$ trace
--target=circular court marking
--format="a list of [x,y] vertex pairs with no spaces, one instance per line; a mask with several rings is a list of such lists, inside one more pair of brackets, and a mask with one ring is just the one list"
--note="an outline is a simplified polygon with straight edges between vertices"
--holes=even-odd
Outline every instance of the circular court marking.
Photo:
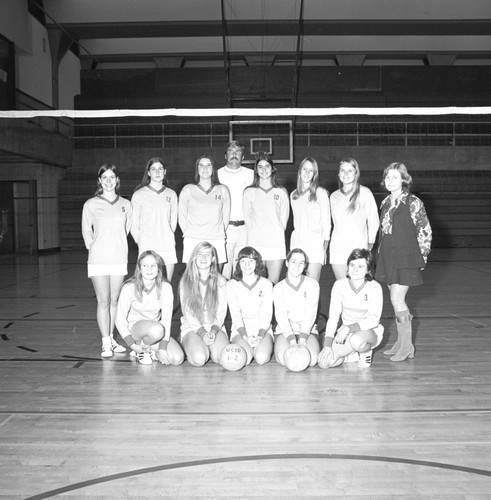
[[429,461],[379,456],[336,454],[285,454],[259,455],[228,457],[190,461],[138,469],[121,473],[106,476],[76,483],[32,496],[24,500],[39,500],[91,486],[131,477],[168,470],[180,469],[208,465],[238,462],[273,460],[323,459],[330,460],[354,460],[403,464],[449,470],[491,477],[491,471],[487,470]]

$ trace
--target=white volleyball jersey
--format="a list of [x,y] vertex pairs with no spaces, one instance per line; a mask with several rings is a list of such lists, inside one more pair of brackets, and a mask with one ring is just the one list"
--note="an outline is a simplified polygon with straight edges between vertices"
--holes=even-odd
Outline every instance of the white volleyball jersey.
[[366,281],[360,289],[354,291],[349,278],[344,278],[336,281],[332,287],[328,321],[326,327],[325,336],[334,338],[338,328],[339,319],[341,318],[342,324],[348,326],[352,332],[363,330],[374,329],[379,325],[382,312],[383,302],[383,293],[381,285],[375,281]]
[[131,200],[133,207],[133,217],[131,231],[133,237],[138,246],[140,254],[147,250],[153,250],[157,252],[171,252],[175,251],[175,238],[174,233],[176,228],[178,215],[178,201],[177,194],[171,189],[165,186],[158,191],[148,185],[137,190],[133,195]]
[[314,325],[316,320],[319,297],[319,283],[315,280],[307,276],[302,276],[300,282],[296,287],[286,278],[278,283],[273,290],[273,296],[275,312],[275,316],[277,323],[276,333],[285,335],[288,339],[291,335],[310,334]]
[[224,185],[218,184],[213,186],[207,191],[197,184],[187,184],[181,191],[179,198],[179,224],[185,237],[193,238],[199,240],[206,241],[209,239],[225,239],[225,231],[230,219],[230,194],[228,188]]
[[256,188],[248,188],[244,191],[243,202],[244,219],[247,231],[247,245],[272,248],[285,248],[285,231],[288,220],[290,207],[288,193],[284,188],[278,187],[273,187],[267,190],[258,187]]
[[273,310],[273,285],[269,280],[263,277],[259,277],[252,286],[248,286],[245,282],[232,279],[227,284],[227,299],[232,321],[232,331],[236,332],[241,328],[245,328],[248,336],[257,336],[260,330],[263,334],[270,330]]
[[95,196],[86,201],[83,207],[82,218],[82,233],[85,245],[89,252],[88,264],[103,265],[127,264],[128,258],[128,248],[127,235],[130,230],[132,219],[132,206],[129,201],[119,196],[112,203],[101,196]]

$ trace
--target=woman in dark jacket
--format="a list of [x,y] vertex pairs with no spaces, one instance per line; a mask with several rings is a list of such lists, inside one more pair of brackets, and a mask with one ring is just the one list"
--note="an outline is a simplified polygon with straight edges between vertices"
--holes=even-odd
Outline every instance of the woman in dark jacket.
[[382,186],[391,194],[385,198],[381,205],[380,228],[380,238],[377,258],[376,281],[386,282],[389,287],[391,302],[395,312],[398,337],[393,347],[383,353],[391,356],[390,361],[403,361],[414,356],[414,346],[412,342],[412,317],[406,303],[406,296],[410,286],[416,286],[423,283],[421,270],[425,267],[431,248],[432,231],[423,202],[409,191],[412,182],[412,178],[403,163],[394,162],[388,165],[383,172]]

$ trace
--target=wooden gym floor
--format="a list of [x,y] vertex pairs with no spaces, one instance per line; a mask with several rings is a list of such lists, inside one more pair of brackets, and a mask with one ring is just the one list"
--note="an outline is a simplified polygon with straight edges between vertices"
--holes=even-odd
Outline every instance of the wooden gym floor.
[[[100,341],[95,320],[95,299],[90,281],[86,277],[85,252],[66,252],[36,257],[0,256],[0,499],[76,498],[269,498],[491,498],[491,255],[489,249],[435,250],[425,273],[426,285],[410,290],[409,301],[413,313],[417,348],[415,359],[394,364],[382,355],[383,346],[394,341],[394,323],[388,299],[384,308],[385,339],[370,369],[347,365],[326,372],[316,367],[301,373],[290,373],[274,362],[261,367],[254,364],[234,374],[210,363],[202,368],[137,365],[126,353],[105,361],[100,358]],[[325,268],[321,284],[322,312],[327,313],[332,274]],[[174,332],[178,324],[178,311],[174,319]]]

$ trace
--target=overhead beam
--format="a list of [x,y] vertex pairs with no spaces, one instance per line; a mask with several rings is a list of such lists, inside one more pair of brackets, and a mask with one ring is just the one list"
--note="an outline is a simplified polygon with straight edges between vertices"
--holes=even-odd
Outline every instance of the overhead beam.
[[153,58],[154,61],[157,68],[178,68],[182,67],[184,59],[182,56],[159,56]]
[[456,54],[428,54],[427,57],[428,64],[432,66],[452,66],[457,58]]
[[222,38],[222,45],[224,65],[225,76],[227,93],[227,107],[232,107],[232,97],[231,82],[230,65],[228,49],[227,40],[228,33],[228,29],[227,22],[225,14],[225,7],[224,0],[221,0],[221,16]]
[[[348,33],[352,36],[487,36],[491,33],[491,20],[450,20],[435,21],[413,20],[378,20],[362,21],[354,19],[343,20],[303,20],[303,36],[318,35],[343,36]],[[63,23],[63,27],[77,40],[91,39],[136,38],[211,37],[221,37],[223,32],[223,22],[217,19],[216,21],[194,21],[134,22],[94,23]],[[227,20],[227,36],[297,36],[298,28],[296,20],[240,21]]]
[[272,66],[275,61],[275,55],[271,54],[266,54],[260,53],[262,54],[247,54],[243,56],[248,66]]
[[337,53],[336,58],[337,64],[340,66],[362,66],[365,60],[366,55],[362,54],[346,54],[342,55]]
[[295,64],[293,81],[292,88],[292,95],[291,104],[294,109],[297,105],[298,96],[299,76],[302,58],[302,52],[303,30],[303,18],[304,0],[301,0],[300,7],[298,25],[297,41],[296,45]]

